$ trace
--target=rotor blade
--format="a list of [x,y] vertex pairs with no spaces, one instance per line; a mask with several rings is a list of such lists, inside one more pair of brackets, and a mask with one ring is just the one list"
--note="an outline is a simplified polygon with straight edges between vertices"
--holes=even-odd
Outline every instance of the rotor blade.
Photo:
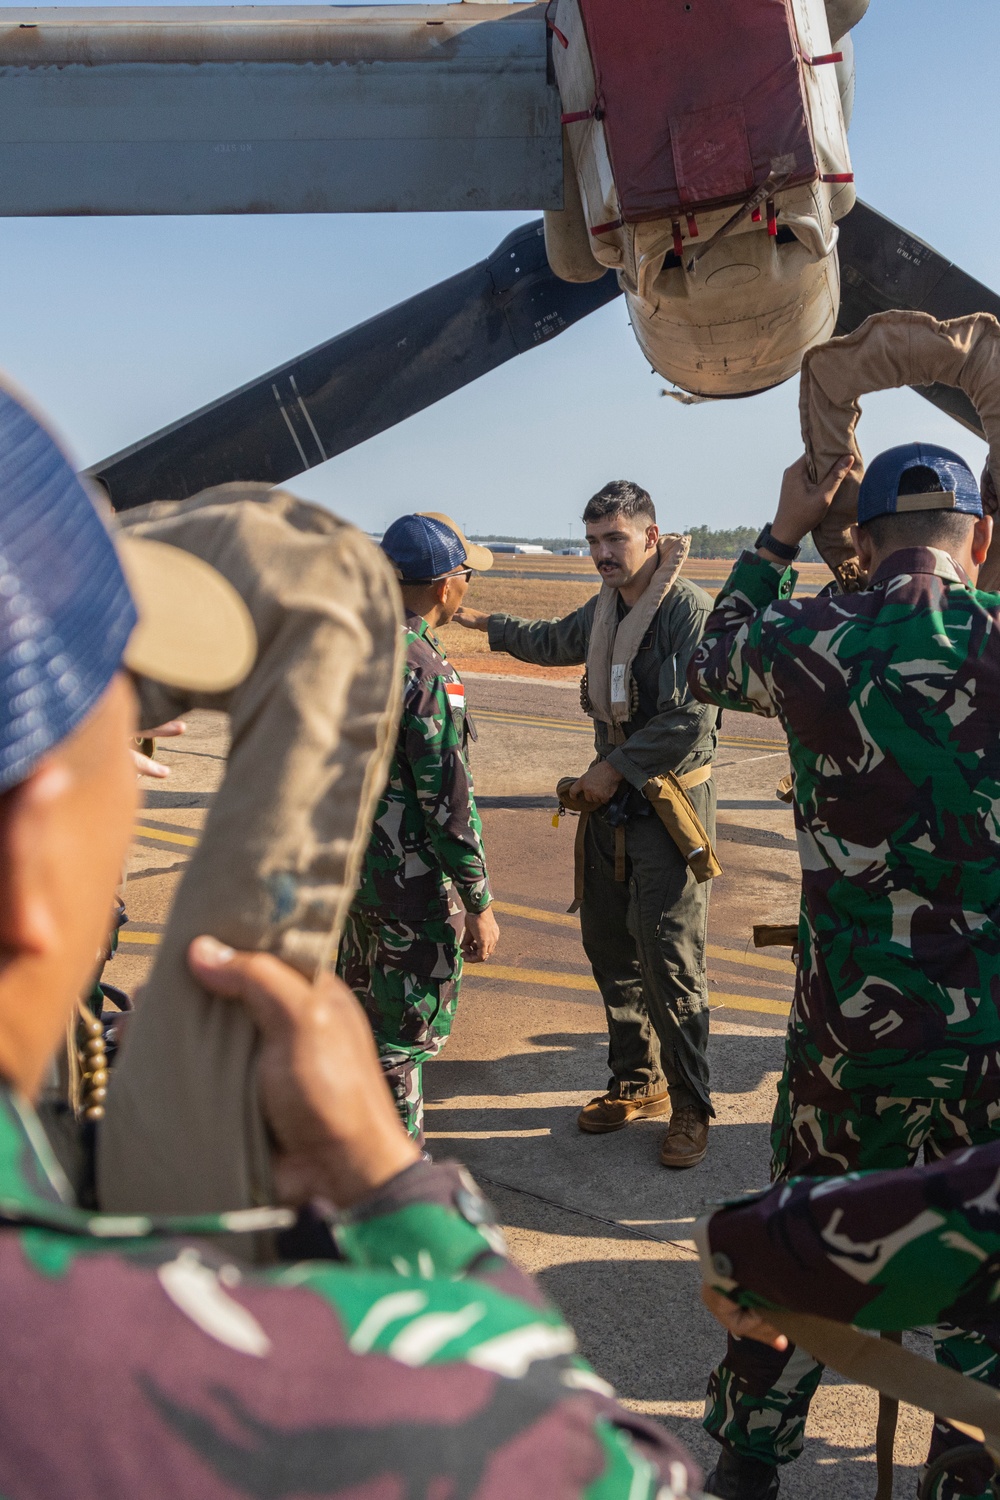
[[466,385],[520,353],[540,345],[620,294],[613,271],[589,284],[570,284],[555,277],[546,260],[541,219],[515,229],[489,258],[306,353],[85,471],[103,484],[119,512],[154,500],[186,498],[205,488],[233,480],[280,483],[372,437]]
[[562,196],[561,103],[549,70],[544,4],[455,3],[368,6],[316,5],[3,8],[0,24],[0,215],[291,213],[560,208]]
[[[843,293],[836,334],[848,334],[874,313],[897,308],[924,311],[941,321],[984,311],[1000,318],[1000,297],[926,244],[861,201],[840,224],[839,252]],[[984,436],[982,426],[971,402],[961,390],[938,384],[915,390],[977,435]]]

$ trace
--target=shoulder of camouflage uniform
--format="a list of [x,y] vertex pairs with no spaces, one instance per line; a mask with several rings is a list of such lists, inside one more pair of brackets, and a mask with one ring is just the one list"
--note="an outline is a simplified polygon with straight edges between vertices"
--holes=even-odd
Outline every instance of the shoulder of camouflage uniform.
[[[281,1492],[331,1494],[389,1475],[405,1488],[417,1473],[458,1494],[489,1467],[500,1493],[547,1495],[554,1449],[575,1455],[573,1494],[597,1500],[625,1500],[652,1462],[678,1493],[687,1487],[684,1455],[662,1434],[647,1432],[600,1393],[604,1388],[575,1355],[572,1336],[557,1314],[503,1258],[490,1215],[474,1184],[451,1168],[417,1166],[393,1181],[346,1227],[352,1264],[314,1262],[283,1285],[284,1271],[244,1276],[212,1249],[145,1237],[132,1245],[112,1242],[153,1228],[152,1220],[83,1215],[63,1204],[38,1153],[44,1143],[32,1113],[0,1102],[0,1174],[5,1192],[21,1198],[27,1234],[0,1234],[0,1288],[5,1334],[21,1375],[5,1396],[4,1491],[14,1497],[48,1493],[98,1500],[111,1489],[134,1492],[138,1465],[143,1467],[142,1494],[160,1500],[196,1490],[207,1499],[258,1494],[261,1471],[281,1478]],[[37,1390],[56,1408],[75,1415],[87,1409],[87,1451],[57,1438],[38,1441]],[[99,1338],[66,1338],[67,1326],[85,1327],[86,1311],[108,1300],[119,1309]],[[110,1389],[118,1399],[87,1408],[88,1392]],[[518,1476],[538,1481],[524,1489]]]
[[408,632],[405,667],[406,678],[404,693],[407,708],[412,712],[420,712],[428,705],[446,698],[445,684],[459,682],[458,673],[444,655],[427,639],[412,632]]

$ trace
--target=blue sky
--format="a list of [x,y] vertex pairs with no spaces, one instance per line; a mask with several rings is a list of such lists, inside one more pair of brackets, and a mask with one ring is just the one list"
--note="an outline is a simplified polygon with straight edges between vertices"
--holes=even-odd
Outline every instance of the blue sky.
[[[84,466],[487,254],[512,227],[533,215],[507,214],[8,220],[0,224],[0,364],[49,412]],[[772,514],[781,469],[799,453],[796,382],[751,401],[683,408],[658,396],[664,382],[648,372],[618,301],[558,338],[375,439],[291,482],[288,487],[373,530],[414,508],[447,510],[470,530],[528,535],[579,533],[578,517],[587,496],[611,477],[633,477],[652,492],[667,526],[755,524]],[[856,33],[858,93],[851,142],[860,195],[994,288],[1000,286],[1000,119],[994,70],[1000,51],[1000,4],[995,0],[874,0]],[[945,441],[981,467],[985,446],[909,391],[867,398],[860,436],[866,453],[915,437]]]

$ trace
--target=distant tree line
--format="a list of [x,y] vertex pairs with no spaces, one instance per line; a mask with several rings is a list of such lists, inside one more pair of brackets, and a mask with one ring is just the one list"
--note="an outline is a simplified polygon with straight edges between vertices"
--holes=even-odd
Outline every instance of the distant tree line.
[[526,538],[522,536],[491,534],[470,536],[470,539],[488,546],[492,543],[512,543],[542,546],[552,551],[559,551],[563,549],[586,548],[586,542],[583,537],[569,538],[550,538],[544,537]]
[[[762,526],[738,527],[727,530],[714,530],[702,525],[687,528],[692,539],[691,556],[696,558],[735,559],[743,549],[752,550]],[[799,561],[818,562],[822,560],[810,535],[803,543]]]
[[[743,549],[752,549],[761,526],[748,526],[717,530],[702,525],[687,528],[692,539],[691,556],[697,558],[734,559]],[[555,552],[565,549],[586,547],[584,538],[551,538],[543,537],[527,538],[508,535],[477,535],[471,538],[486,545],[499,542],[539,545]],[[811,537],[807,537],[802,546],[800,562],[822,562]]]

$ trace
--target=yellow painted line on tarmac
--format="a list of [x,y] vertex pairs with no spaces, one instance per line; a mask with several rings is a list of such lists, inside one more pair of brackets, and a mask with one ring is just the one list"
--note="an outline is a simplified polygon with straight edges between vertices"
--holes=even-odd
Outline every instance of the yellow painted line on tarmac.
[[[491,979],[515,983],[593,992],[599,988],[591,976],[502,966],[490,963],[486,965],[467,966],[464,971],[464,979]],[[714,1008],[722,1007],[786,1016],[790,1013],[790,1004],[752,996],[725,993],[711,989],[710,996]]]
[[591,722],[579,723],[556,718],[536,716],[519,715],[502,711],[479,709],[472,709],[471,712],[476,719],[507,723],[515,723],[548,729],[563,730],[567,732],[582,734],[593,737],[593,726]]
[[[708,957],[732,963],[794,975],[796,971],[794,963],[751,952],[746,952],[709,944],[705,949]],[[578,928],[580,919],[575,915],[561,914],[512,903],[494,901],[494,910],[498,913],[554,925]]]
[[710,989],[711,1009],[724,1008],[775,1015],[785,1017],[790,1014],[791,1006],[787,1003],[739,994],[730,994]]
[[[598,992],[598,986],[591,976],[564,972],[528,969],[491,964],[469,966],[464,969],[465,980],[482,978],[531,986],[548,987],[590,992]],[[710,996],[716,1007],[724,1005],[728,1008],[785,1016],[791,1011],[788,1004],[758,997],[725,993],[711,989]],[[159,933],[125,928],[119,933],[119,946],[155,946],[160,944],[163,936]]]
[[136,825],[133,830],[135,836],[191,847],[197,846],[199,842],[198,837],[141,825]]
[[[502,723],[522,724],[532,727],[564,731],[592,736],[593,730],[591,723],[583,724],[556,718],[513,714],[503,711],[472,708],[474,719]],[[720,746],[757,748],[763,746],[774,745],[778,754],[784,748],[781,740],[758,737],[722,736],[719,740]]]
[[579,917],[575,915],[555,913],[512,903],[494,901],[493,905],[495,912],[551,924],[579,929]]
[[562,972],[528,969],[496,965],[491,962],[484,965],[467,965],[463,972],[463,979],[476,978],[492,979],[527,985],[532,985],[597,992],[598,987],[592,976]]
[[771,745],[776,747],[773,753],[778,754],[787,753],[787,743],[775,738],[753,737],[742,737],[720,736],[717,744],[723,747],[742,747],[757,748]]
[[752,952],[745,952],[708,944],[705,949],[707,957],[738,964],[794,975],[797,968],[793,962],[769,957]]

